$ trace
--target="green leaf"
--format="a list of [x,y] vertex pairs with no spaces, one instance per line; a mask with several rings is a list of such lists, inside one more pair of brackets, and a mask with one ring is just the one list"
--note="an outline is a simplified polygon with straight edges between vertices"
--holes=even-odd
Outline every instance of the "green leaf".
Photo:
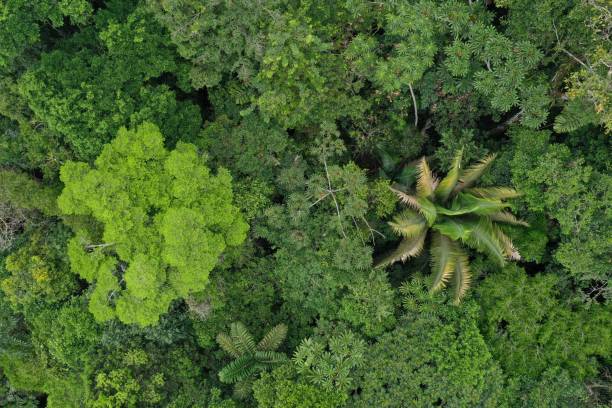
[[235,346],[233,341],[231,337],[225,333],[219,333],[216,338],[217,342],[221,347],[225,351],[233,357],[238,358],[242,354],[239,349]]
[[432,226],[432,228],[438,231],[442,234],[455,241],[460,240],[467,240],[473,228],[473,223],[460,218],[455,217],[451,218],[445,217],[442,221],[437,223]]
[[475,196],[484,198],[488,199],[501,200],[519,197],[521,194],[514,189],[505,187],[485,187],[481,188],[472,188],[466,189],[466,192]]
[[247,378],[254,374],[258,371],[254,363],[253,357],[249,355],[243,355],[225,366],[220,370],[218,375],[221,382],[225,383],[232,384]]

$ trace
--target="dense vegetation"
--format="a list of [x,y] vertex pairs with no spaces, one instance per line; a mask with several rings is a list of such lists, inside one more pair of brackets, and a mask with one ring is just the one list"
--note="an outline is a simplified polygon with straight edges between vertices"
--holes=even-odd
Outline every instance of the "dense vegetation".
[[0,0],[0,407],[338,408],[343,407],[605,407],[612,403],[612,168],[610,135],[612,131],[612,9],[608,0],[335,0]]

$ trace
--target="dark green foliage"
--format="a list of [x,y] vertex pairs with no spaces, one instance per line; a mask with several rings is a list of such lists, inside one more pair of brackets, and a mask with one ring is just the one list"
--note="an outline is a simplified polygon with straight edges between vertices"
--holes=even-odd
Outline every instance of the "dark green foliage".
[[609,174],[602,174],[588,165],[583,157],[571,151],[566,145],[550,142],[550,133],[545,131],[537,132],[517,128],[513,134],[514,148],[514,156],[511,163],[512,177],[515,184],[524,194],[524,202],[530,211],[544,213],[547,218],[553,219],[558,223],[561,236],[560,242],[554,256],[582,285],[588,285],[593,280],[608,282],[610,278],[609,258],[611,243],[604,238],[610,236],[612,226],[610,222],[612,179]]
[[263,373],[260,379],[255,382],[253,386],[254,396],[259,408],[336,408],[344,406],[345,397],[341,392],[334,390],[322,389],[311,384],[302,382],[297,379],[297,375],[294,368],[290,365],[284,365],[268,373]]
[[355,386],[361,390],[355,396],[355,407],[389,407],[404,406],[429,407],[438,404],[449,406],[499,406],[504,402],[499,399],[503,380],[501,373],[477,327],[478,307],[472,302],[467,300],[461,308],[454,307],[438,296],[430,299],[419,278],[402,286],[404,297],[405,315],[394,330],[379,337],[377,342],[367,351],[362,368],[356,372]]
[[609,361],[612,347],[612,336],[609,329],[612,318],[611,309],[602,305],[591,305],[589,309],[580,305],[572,307],[558,292],[559,279],[554,274],[542,274],[532,278],[528,277],[520,267],[508,266],[501,273],[489,276],[478,289],[478,296],[482,309],[481,330],[492,352],[506,372],[527,379],[536,379],[546,370],[551,367],[559,367],[569,370],[572,376],[578,380],[596,375],[599,367],[598,361]]
[[182,136],[188,140],[194,137],[200,124],[199,113],[194,105],[176,100],[174,92],[165,85],[153,86],[146,83],[166,72],[174,72],[180,69],[173,48],[166,45],[164,31],[156,25],[151,16],[140,8],[127,15],[113,15],[97,18],[99,34],[88,30],[73,38],[55,50],[42,56],[40,62],[21,77],[19,90],[27,101],[30,108],[51,130],[59,133],[78,159],[93,160],[121,126],[135,125],[145,121],[151,121],[159,125],[165,134]]
[[0,170],[0,194],[3,200],[18,208],[33,210],[39,210],[44,214],[49,216],[58,215],[59,211],[57,207],[56,200],[59,193],[58,189],[45,186],[23,173],[11,170]]

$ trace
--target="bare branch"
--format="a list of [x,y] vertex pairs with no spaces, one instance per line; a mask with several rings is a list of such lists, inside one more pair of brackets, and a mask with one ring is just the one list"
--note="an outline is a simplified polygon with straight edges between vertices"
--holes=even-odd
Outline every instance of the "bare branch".
[[415,118],[414,126],[417,127],[418,125],[418,115],[417,104],[414,92],[411,84],[408,84],[411,95],[413,102],[413,103]]

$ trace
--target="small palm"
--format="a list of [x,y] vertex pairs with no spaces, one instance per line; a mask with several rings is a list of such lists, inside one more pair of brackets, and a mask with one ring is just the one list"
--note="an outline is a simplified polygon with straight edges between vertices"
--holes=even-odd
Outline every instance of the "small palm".
[[275,366],[287,360],[287,355],[276,351],[286,337],[287,331],[287,325],[280,324],[272,328],[262,339],[259,343],[255,343],[253,337],[245,326],[241,322],[231,323],[229,334],[221,333],[217,336],[217,341],[223,350],[235,359],[220,370],[219,375],[220,382],[235,384],[235,395],[244,399],[250,392],[252,379],[259,372]]
[[503,200],[519,196],[518,192],[510,188],[498,187],[474,188],[473,186],[483,173],[489,168],[495,157],[491,155],[465,170],[461,170],[461,150],[456,156],[449,172],[441,181],[432,174],[425,158],[421,159],[418,168],[416,194],[412,195],[396,189],[392,189],[407,208],[389,223],[393,230],[403,238],[398,247],[375,266],[381,267],[419,255],[422,251],[428,234],[431,235],[430,257],[433,276],[432,292],[442,289],[452,280],[455,302],[459,302],[469,287],[471,278],[467,254],[461,244],[487,254],[503,265],[507,259],[517,260],[521,257],[509,238],[499,227],[498,223],[521,225],[528,225],[523,221],[519,220],[507,211],[509,204]]

